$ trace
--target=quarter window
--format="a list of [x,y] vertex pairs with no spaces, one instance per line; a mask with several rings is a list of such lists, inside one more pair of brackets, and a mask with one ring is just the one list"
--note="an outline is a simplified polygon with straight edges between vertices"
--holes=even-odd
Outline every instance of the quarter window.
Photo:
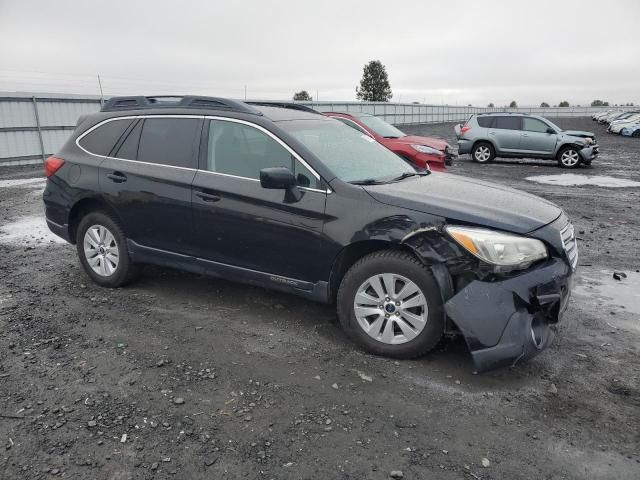
[[193,118],[146,118],[142,127],[138,149],[137,160],[152,163],[170,166],[189,168],[196,168],[195,152],[198,142],[198,128],[201,120]]
[[106,122],[81,138],[78,142],[83,148],[91,153],[98,155],[105,156],[109,155],[118,140],[133,121],[133,119],[119,119]]
[[492,116],[479,116],[478,118],[477,116],[477,121],[480,127],[487,128],[492,128],[496,117]]
[[296,177],[298,185],[303,187],[320,188],[320,182],[310,170],[301,163],[286,149],[274,139],[260,130],[251,126],[235,122],[219,120],[211,120],[209,127],[207,165],[207,170],[213,172],[258,180],[260,176],[260,169],[274,167],[289,167]]
[[533,118],[528,118],[524,117],[523,120],[523,130],[528,131],[535,132],[546,133],[550,127],[545,123],[537,119]]
[[498,116],[496,120],[495,128],[501,129],[514,130],[521,130],[521,118],[518,116]]

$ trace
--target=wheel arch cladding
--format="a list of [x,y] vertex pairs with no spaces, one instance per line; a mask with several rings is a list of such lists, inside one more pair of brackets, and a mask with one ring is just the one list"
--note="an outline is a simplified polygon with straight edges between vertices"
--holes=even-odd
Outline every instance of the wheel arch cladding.
[[122,223],[115,208],[109,204],[106,200],[98,196],[92,196],[83,198],[74,204],[69,213],[69,235],[72,243],[76,243],[77,228],[82,218],[87,214],[94,211],[104,211],[116,221],[117,221],[122,229]]

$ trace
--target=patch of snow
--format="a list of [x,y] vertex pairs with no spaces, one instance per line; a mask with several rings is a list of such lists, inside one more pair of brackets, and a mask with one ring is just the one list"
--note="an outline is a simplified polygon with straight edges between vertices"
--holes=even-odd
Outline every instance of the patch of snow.
[[579,186],[586,185],[613,188],[640,187],[640,182],[607,176],[591,176],[566,173],[567,174],[547,175],[527,177],[525,179],[529,181],[551,185],[568,186]]
[[13,222],[0,226],[0,243],[11,244],[21,244],[25,246],[43,246],[51,242],[58,243],[65,243],[65,241],[51,232],[48,227],[44,218],[39,216],[30,216],[21,218]]
[[22,178],[6,180],[0,180],[0,188],[22,187],[39,186],[43,186],[46,182],[46,178],[37,177],[39,178]]

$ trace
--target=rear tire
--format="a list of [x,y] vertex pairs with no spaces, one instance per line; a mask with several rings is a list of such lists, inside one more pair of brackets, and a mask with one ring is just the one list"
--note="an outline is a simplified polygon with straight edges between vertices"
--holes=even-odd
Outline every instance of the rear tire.
[[477,162],[482,164],[491,162],[495,157],[495,151],[494,146],[487,142],[480,142],[475,144],[472,151],[472,158]]
[[124,232],[116,220],[107,213],[100,211],[95,211],[89,213],[82,218],[77,228],[76,243],[77,250],[80,261],[87,275],[100,286],[113,288],[122,286],[134,279],[138,272],[138,268],[130,259]]
[[577,168],[580,163],[580,153],[576,148],[571,146],[567,146],[562,148],[559,152],[557,157],[558,163],[561,168]]
[[434,348],[443,335],[444,323],[444,311],[439,288],[430,271],[412,255],[402,252],[387,250],[367,255],[351,267],[342,280],[337,297],[337,311],[340,322],[346,333],[357,343],[366,350],[374,354],[403,359],[415,358],[425,354]]

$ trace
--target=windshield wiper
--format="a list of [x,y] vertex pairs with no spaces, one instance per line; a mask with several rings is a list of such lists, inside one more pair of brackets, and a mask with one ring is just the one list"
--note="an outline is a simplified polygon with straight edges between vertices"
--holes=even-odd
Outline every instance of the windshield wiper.
[[414,176],[425,176],[430,174],[432,172],[428,171],[423,171],[425,172],[405,172],[398,176],[392,179],[391,181],[398,181]]
[[378,185],[388,183],[387,181],[383,181],[378,179],[368,178],[370,179],[357,180],[348,182],[354,185]]

